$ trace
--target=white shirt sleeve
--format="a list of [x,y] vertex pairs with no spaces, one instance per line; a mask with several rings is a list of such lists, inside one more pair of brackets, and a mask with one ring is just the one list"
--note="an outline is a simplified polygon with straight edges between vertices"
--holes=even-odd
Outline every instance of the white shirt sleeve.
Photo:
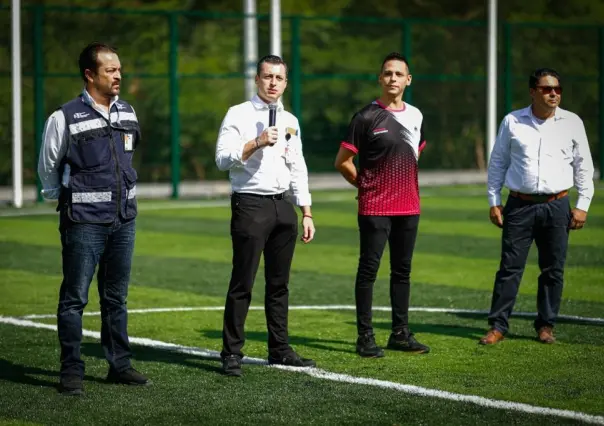
[[574,184],[577,189],[578,197],[576,208],[587,212],[594,194],[594,184],[593,180],[594,172],[594,167],[589,145],[583,121],[577,117],[576,129],[576,133],[573,137],[573,161],[572,163],[574,171]]
[[59,198],[61,187],[59,172],[61,161],[67,152],[66,129],[65,118],[62,110],[57,110],[50,116],[46,122],[43,134],[41,147],[38,164],[38,172],[43,189],[41,191],[43,197],[50,200]]
[[504,184],[507,171],[509,167],[511,158],[510,145],[510,122],[508,115],[502,120],[490,158],[488,169],[488,199],[490,207],[501,205],[501,191]]
[[297,143],[289,149],[292,149],[290,165],[291,178],[290,187],[293,197],[293,202],[298,206],[310,206],[312,203],[311,195],[309,190],[307,166],[303,155],[301,133],[299,123],[297,123]]
[[244,147],[247,141],[243,140],[241,133],[236,123],[238,119],[237,114],[230,108],[224,118],[219,131],[215,156],[215,161],[219,170],[224,171],[228,170],[236,166],[243,166],[245,162],[242,157]]

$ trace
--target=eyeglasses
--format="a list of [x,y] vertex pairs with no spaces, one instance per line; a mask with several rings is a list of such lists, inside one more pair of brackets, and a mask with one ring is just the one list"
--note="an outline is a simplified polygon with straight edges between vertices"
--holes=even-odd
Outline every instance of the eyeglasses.
[[536,88],[540,90],[543,94],[550,94],[553,90],[555,94],[559,95],[561,94],[563,90],[561,86],[536,86]]

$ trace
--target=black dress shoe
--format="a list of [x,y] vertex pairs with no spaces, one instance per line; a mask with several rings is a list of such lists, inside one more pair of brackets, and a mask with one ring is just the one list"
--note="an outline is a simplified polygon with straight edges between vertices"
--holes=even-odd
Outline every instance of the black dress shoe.
[[138,386],[142,386],[149,385],[152,383],[149,379],[139,372],[133,368],[129,368],[120,372],[110,369],[106,380],[111,383],[124,384]]
[[417,341],[412,333],[392,333],[388,341],[387,348],[389,349],[415,353],[420,354],[428,353],[431,349],[429,347]]
[[316,367],[315,360],[303,358],[294,352],[292,352],[282,357],[275,357],[269,356],[268,359],[269,364],[274,365],[281,365],[295,367]]
[[78,396],[83,395],[84,391],[83,386],[83,381],[81,377],[77,375],[64,375],[66,376],[61,376],[60,381],[58,386],[58,390],[61,395],[70,396]]
[[239,355],[233,354],[222,358],[222,369],[224,374],[228,376],[241,377],[242,375],[242,359]]

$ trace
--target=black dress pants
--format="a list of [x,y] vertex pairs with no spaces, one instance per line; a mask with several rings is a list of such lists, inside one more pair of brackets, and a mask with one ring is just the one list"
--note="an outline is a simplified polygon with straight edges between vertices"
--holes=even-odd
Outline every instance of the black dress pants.
[[268,332],[268,348],[270,357],[282,357],[293,351],[288,343],[288,287],[291,265],[297,238],[297,225],[298,219],[293,205],[280,196],[269,197],[243,193],[234,193],[231,200],[232,215],[231,222],[231,231],[233,250],[232,273],[226,300],[223,327],[223,345],[222,356],[235,355],[243,356],[242,350],[245,339],[244,326],[252,296],[252,290],[262,253],[264,253],[265,269],[265,310]]

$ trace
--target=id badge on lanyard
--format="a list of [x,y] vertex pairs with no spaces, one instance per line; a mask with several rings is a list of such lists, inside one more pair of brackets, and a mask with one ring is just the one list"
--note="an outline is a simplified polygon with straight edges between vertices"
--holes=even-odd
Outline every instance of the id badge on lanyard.
[[123,133],[124,151],[127,152],[132,152],[134,149],[134,135],[130,133]]

